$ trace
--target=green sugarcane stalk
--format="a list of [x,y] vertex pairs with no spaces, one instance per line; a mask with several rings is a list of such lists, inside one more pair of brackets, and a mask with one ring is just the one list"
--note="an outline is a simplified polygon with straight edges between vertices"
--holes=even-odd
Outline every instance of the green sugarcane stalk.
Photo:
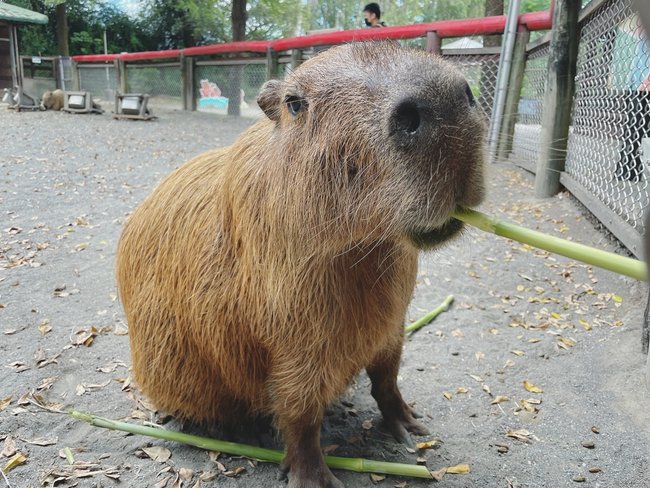
[[[86,422],[94,426],[171,441],[179,442],[210,451],[216,451],[232,455],[242,456],[264,462],[280,463],[284,456],[283,452],[264,448],[181,433],[160,428],[150,427],[107,419],[91,414],[72,410],[70,414],[73,418]],[[432,479],[431,474],[425,466],[404,464],[370,460],[359,458],[347,458],[331,456],[325,456],[325,461],[330,468],[359,472],[375,473]]]
[[489,233],[515,240],[532,246],[595,266],[643,281],[647,281],[647,271],[645,263],[639,260],[619,255],[549,235],[519,226],[512,223],[495,218],[474,210],[464,210],[453,213],[453,217]]
[[448,310],[450,305],[454,299],[453,295],[448,295],[441,305],[440,305],[433,310],[429,312],[421,318],[405,327],[405,333],[410,333],[415,331],[421,328],[429,323],[434,319],[441,313]]

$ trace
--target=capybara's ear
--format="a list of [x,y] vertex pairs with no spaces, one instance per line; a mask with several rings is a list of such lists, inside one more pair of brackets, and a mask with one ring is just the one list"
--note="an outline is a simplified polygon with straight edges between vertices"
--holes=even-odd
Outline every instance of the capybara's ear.
[[281,97],[280,95],[283,83],[282,81],[273,79],[266,82],[262,87],[257,99],[258,105],[268,118],[275,121],[279,120],[280,116],[280,105]]

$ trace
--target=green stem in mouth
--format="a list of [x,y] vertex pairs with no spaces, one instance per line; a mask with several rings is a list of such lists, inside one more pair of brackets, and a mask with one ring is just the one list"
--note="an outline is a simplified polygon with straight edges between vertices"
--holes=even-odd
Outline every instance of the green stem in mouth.
[[643,281],[647,281],[647,271],[645,263],[639,260],[619,255],[563,239],[519,226],[510,222],[495,218],[474,210],[459,210],[454,213],[453,217],[465,223],[490,233],[507,238],[595,266]]

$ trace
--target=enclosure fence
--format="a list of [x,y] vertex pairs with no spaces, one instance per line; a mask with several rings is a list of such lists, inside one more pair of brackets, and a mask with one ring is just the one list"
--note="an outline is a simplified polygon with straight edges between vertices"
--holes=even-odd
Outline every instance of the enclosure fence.
[[[352,41],[382,38],[391,39],[441,55],[456,65],[465,75],[478,103],[488,117],[492,116],[501,51],[501,47],[481,47],[482,42],[490,36],[502,34],[506,23],[504,15],[484,18],[338,32],[271,41],[254,41],[197,47],[180,50],[75,57],[71,77],[74,88],[89,91],[96,97],[111,104],[117,92],[148,93],[151,107],[227,113],[228,105],[241,100],[239,113],[246,116],[260,116],[256,96],[264,82],[271,78],[281,78],[316,53],[333,45]],[[650,153],[650,91],[639,90],[645,75],[650,76],[649,45],[632,7],[633,0],[583,0],[578,21],[579,42],[575,78],[575,92],[570,100],[571,114],[565,156],[560,182],[576,197],[636,255],[641,256],[644,211],[649,201]],[[506,107],[500,129],[496,159],[508,161],[540,176],[540,163],[543,159],[545,99],[550,92],[549,73],[554,61],[551,57],[555,29],[551,32],[551,11],[520,15],[518,36],[509,80]],[[25,82],[35,82],[29,76],[30,71],[25,69]],[[39,88],[45,87],[43,80],[38,80]]]
[[[650,91],[639,89],[645,77],[650,76],[650,45],[639,19],[634,10],[632,0],[592,0],[583,7],[579,19],[579,46],[565,167],[559,181],[577,198],[633,253],[642,258],[643,215],[649,203],[650,146]],[[550,39],[532,45],[528,47],[524,79],[519,102],[511,152],[509,160],[535,173],[540,152],[540,136]]]

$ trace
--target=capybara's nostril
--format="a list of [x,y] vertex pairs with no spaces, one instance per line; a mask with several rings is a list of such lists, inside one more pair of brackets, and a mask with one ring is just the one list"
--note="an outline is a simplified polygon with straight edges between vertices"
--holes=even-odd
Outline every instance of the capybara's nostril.
[[421,118],[420,111],[416,103],[412,101],[404,101],[399,103],[393,114],[393,121],[396,132],[403,132],[410,135],[415,134],[420,126],[421,122]]

